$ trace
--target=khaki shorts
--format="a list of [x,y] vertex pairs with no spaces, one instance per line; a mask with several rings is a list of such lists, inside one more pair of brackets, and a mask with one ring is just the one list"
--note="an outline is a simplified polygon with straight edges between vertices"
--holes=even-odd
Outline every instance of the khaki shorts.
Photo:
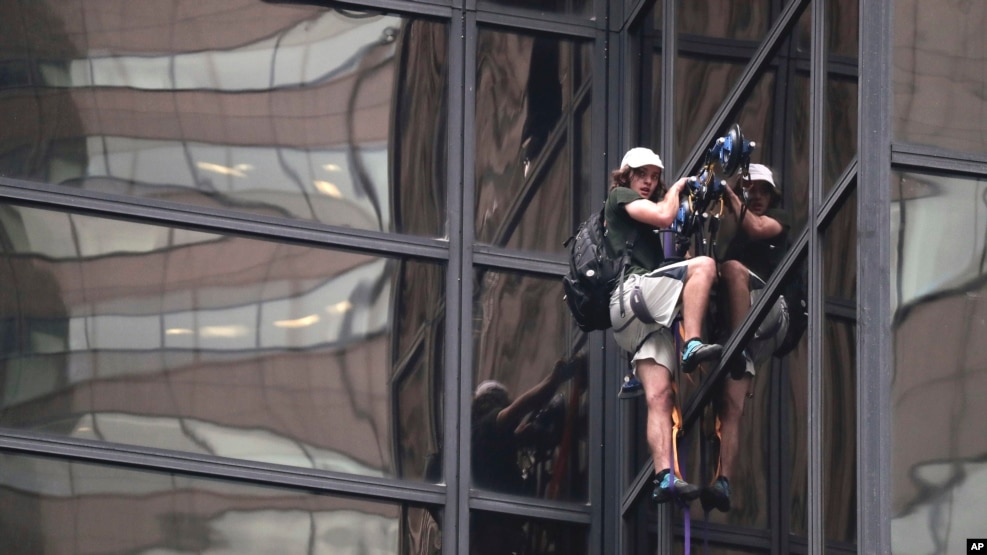
[[632,275],[626,278],[622,288],[619,284],[611,295],[610,312],[615,340],[622,349],[632,354],[631,364],[639,360],[653,359],[659,364],[673,372],[678,366],[678,358],[673,333],[669,328],[680,310],[681,293],[684,286],[687,267],[691,261],[687,260],[659,268],[645,275]]

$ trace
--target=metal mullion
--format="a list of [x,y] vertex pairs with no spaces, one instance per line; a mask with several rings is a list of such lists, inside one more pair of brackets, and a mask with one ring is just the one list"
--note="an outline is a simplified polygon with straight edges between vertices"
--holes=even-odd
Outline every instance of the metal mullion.
[[[677,7],[679,0],[663,0],[662,27],[661,34],[662,44],[661,89],[660,106],[661,114],[660,145],[667,169],[663,171],[664,180],[670,185],[678,174],[667,175],[675,168],[675,131],[674,127],[675,77],[675,70],[678,58],[678,42]],[[669,555],[672,553],[675,534],[672,526],[673,504],[669,503],[657,507],[657,554]],[[657,469],[653,468],[651,473],[645,476],[644,482],[636,481],[635,485],[638,489],[638,493],[651,483],[651,475]],[[648,456],[649,466],[654,467],[653,456]],[[673,436],[672,443],[676,441]]]
[[[590,364],[602,364],[600,393],[603,397],[603,432],[605,437],[610,438],[609,448],[603,449],[604,491],[609,491],[609,495],[604,495],[603,544],[598,552],[603,553],[612,548],[615,554],[624,553],[630,542],[626,536],[627,527],[621,517],[618,501],[618,492],[622,491],[629,450],[624,441],[622,412],[617,398],[615,380],[605,380],[604,377],[619,375],[619,355],[612,334],[605,332],[602,336],[604,348],[601,362],[597,349],[590,353]],[[620,145],[625,144],[627,129],[623,122],[629,121],[623,114],[627,107],[631,87],[622,86],[626,81],[627,73],[626,69],[631,39],[628,32],[608,32],[606,38],[608,45],[605,52],[609,54],[605,61],[605,93],[603,104],[606,121],[606,132],[600,140],[605,142],[600,172],[596,173],[602,181],[600,192],[593,188],[582,196],[592,206],[598,206],[605,190],[609,166],[618,158]],[[610,5],[619,3],[611,0]],[[607,446],[601,441],[600,446]]]
[[904,169],[916,169],[922,171],[934,170],[982,178],[987,177],[987,155],[975,153],[962,153],[929,146],[906,143],[891,143],[891,163],[894,167]]
[[575,503],[565,503],[533,497],[529,498],[486,492],[480,493],[473,489],[470,497],[469,508],[473,510],[481,510],[510,515],[536,519],[544,519],[562,522],[587,525],[592,521],[589,507]]
[[[474,223],[475,184],[475,137],[465,137],[466,130],[475,130],[476,82],[476,67],[478,32],[477,18],[475,12],[463,11],[461,34],[464,54],[460,64],[463,69],[462,117],[463,123],[459,136],[463,145],[461,185],[462,195],[460,206],[460,257],[457,276],[459,283],[458,309],[456,313],[458,328],[451,333],[452,342],[458,343],[458,388],[453,398],[458,409],[457,428],[458,472],[455,504],[457,508],[456,531],[453,541],[443,541],[443,553],[449,555],[469,552],[470,523],[469,504],[469,487],[472,481],[471,458],[471,431],[468,421],[472,398],[472,320],[473,270],[474,258],[473,247],[475,234]],[[444,538],[449,538],[450,534],[443,533]]]
[[[655,0],[634,0],[634,4],[630,9],[626,11],[618,29],[622,34],[626,34],[631,26],[636,22],[640,15],[646,8],[650,8],[653,4]],[[612,0],[613,3],[623,3],[628,0]],[[668,2],[673,0],[664,0]]]
[[121,198],[116,195],[87,191],[80,191],[58,186],[0,177],[0,201],[30,207],[133,222],[143,224],[185,228],[203,232],[241,236],[263,240],[285,242],[315,247],[351,248],[383,255],[407,255],[443,261],[448,258],[448,247],[445,241],[372,231],[329,226],[308,221],[283,219],[222,209],[211,209],[152,199]]
[[837,215],[856,188],[855,184],[857,179],[858,165],[858,159],[854,157],[837,180],[836,184],[829,192],[817,205],[816,220],[817,227],[825,229]]
[[447,2],[443,3],[433,2],[429,0],[404,1],[400,0],[375,0],[363,2],[350,0],[333,3],[332,7],[348,7],[358,9],[368,9],[378,11],[382,10],[397,14],[422,15],[428,15],[449,18],[456,9]]
[[216,456],[185,453],[147,447],[113,444],[78,438],[56,438],[42,434],[24,433],[11,430],[0,430],[0,451],[28,456],[51,457],[69,461],[141,471],[173,473],[201,478],[236,482],[259,486],[288,488],[328,494],[338,494],[373,498],[377,500],[422,503],[437,505],[443,502],[444,496],[439,486],[428,484],[416,484],[374,477],[291,467],[246,460],[226,459]]
[[[459,335],[464,323],[462,309],[464,296],[462,274],[469,266],[464,243],[464,228],[470,220],[463,186],[465,151],[464,131],[466,123],[465,60],[468,54],[464,28],[465,22],[464,11],[450,21],[449,40],[449,73],[447,89],[450,118],[447,124],[447,136],[456,139],[447,141],[447,156],[447,221],[450,253],[446,271],[445,364],[443,378],[443,446],[443,470],[446,496],[442,520],[442,553],[449,555],[456,553],[462,537],[469,535],[460,533],[468,519],[467,501],[463,481],[468,485],[468,454],[469,427],[462,424],[470,411],[468,404],[464,404],[464,381],[461,371],[463,356]],[[467,472],[462,472],[462,463],[467,465]],[[467,459],[465,463],[460,460],[465,452]]]
[[592,25],[581,25],[574,22],[567,22],[558,18],[552,19],[541,19],[533,17],[484,11],[473,12],[477,22],[482,25],[489,25],[507,27],[513,30],[519,29],[538,32],[544,32],[578,38],[589,39],[594,38],[598,29]]
[[[607,492],[613,472],[607,472],[608,460],[603,447],[606,437],[617,437],[605,433],[607,426],[607,413],[602,395],[606,395],[605,376],[613,375],[603,372],[590,372],[587,381],[587,392],[597,392],[597,395],[587,394],[589,413],[588,445],[597,447],[588,449],[589,474],[587,488],[589,495],[591,525],[587,542],[589,552],[606,552],[606,546],[613,545],[606,540],[608,523],[606,519],[607,511],[606,502],[615,497]],[[597,32],[592,51],[590,106],[590,153],[606,153],[607,121],[606,104],[607,86],[607,60],[606,55],[609,36],[605,29]],[[588,338],[588,368],[603,368],[604,364],[602,353],[606,332],[591,333]],[[588,191],[578,191],[584,195],[593,190],[596,178],[605,183],[606,169],[606,156],[592,156],[589,167]],[[581,200],[573,193],[574,210],[575,214]],[[594,2],[598,7],[605,2]],[[567,268],[567,264],[563,261],[562,268]]]
[[808,407],[807,430],[807,528],[808,554],[821,555],[825,552],[825,516],[823,512],[825,494],[822,477],[825,452],[823,444],[823,427],[825,420],[825,408],[823,404],[823,337],[825,329],[823,295],[823,233],[818,224],[818,208],[823,190],[822,173],[824,166],[825,127],[826,45],[827,0],[813,0],[811,22],[810,60],[809,193],[808,206],[809,210],[808,281],[808,321],[807,336],[808,346],[807,403]]
[[857,373],[857,526],[856,534],[859,553],[882,555],[891,553],[890,508],[892,431],[891,378],[893,373],[890,283],[891,269],[891,217],[890,213],[892,80],[891,71],[893,56],[892,0],[866,0],[859,3],[859,21],[867,23],[859,28],[860,78],[858,93],[858,152],[859,158],[857,208],[857,224],[857,260],[866,262],[857,265],[858,311],[856,355]]

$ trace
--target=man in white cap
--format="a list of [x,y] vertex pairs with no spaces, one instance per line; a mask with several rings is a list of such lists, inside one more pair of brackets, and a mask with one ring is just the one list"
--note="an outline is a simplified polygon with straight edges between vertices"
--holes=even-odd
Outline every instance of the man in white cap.
[[[787,212],[779,208],[782,194],[768,166],[751,163],[749,169],[749,180],[740,175],[726,191],[727,213],[736,223],[736,231],[729,242],[718,266],[720,283],[725,294],[726,308],[724,327],[731,333],[742,323],[753,302],[786,252],[790,222]],[[788,325],[788,313],[783,296],[778,299],[759,327],[750,343],[739,356],[731,357],[729,378],[723,380],[717,406],[719,445],[719,463],[714,481],[702,490],[701,499],[704,510],[717,509],[726,513],[730,508],[730,478],[733,473],[739,446],[740,423],[755,371],[755,365],[770,357],[778,341],[785,336]]]
[[[675,497],[688,502],[698,497],[700,489],[682,479],[675,458],[673,417],[677,416],[674,379],[671,373],[676,366],[686,373],[694,371],[700,363],[717,361],[723,348],[719,345],[702,343],[701,331],[709,300],[710,291],[716,280],[716,265],[711,257],[701,256],[668,264],[658,229],[671,227],[680,205],[680,195],[688,179],[683,177],[665,191],[661,180],[663,165],[660,157],[648,148],[638,147],[626,152],[619,168],[611,174],[612,182],[604,210],[609,246],[620,257],[627,250],[630,256],[625,280],[615,288],[611,298],[610,312],[616,343],[630,354],[635,374],[643,386],[648,408],[646,434],[656,471],[652,501],[663,504]],[[669,326],[680,312],[685,341],[681,357],[676,352],[674,335]]]

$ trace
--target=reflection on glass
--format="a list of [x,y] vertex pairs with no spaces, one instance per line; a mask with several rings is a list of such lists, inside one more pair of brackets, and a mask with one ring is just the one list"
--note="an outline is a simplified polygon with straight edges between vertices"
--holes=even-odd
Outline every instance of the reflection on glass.
[[0,291],[0,425],[70,436],[365,475],[422,478],[429,455],[439,450],[442,352],[435,337],[443,333],[443,271],[439,265],[159,227],[18,207],[0,207],[1,281],[9,285]]
[[[690,476],[698,483],[710,484],[721,476],[729,480],[730,499],[728,512],[712,509],[708,516],[698,510],[692,515],[694,519],[753,528],[768,527],[769,501],[776,490],[770,481],[770,473],[779,447],[772,444],[772,438],[785,433],[786,420],[779,420],[773,415],[794,409],[783,406],[793,398],[780,396],[779,392],[786,391],[794,368],[804,364],[804,323],[796,312],[802,294],[804,268],[794,268],[792,286],[783,287],[781,297],[756,321],[754,337],[727,361],[727,374],[717,385],[699,420],[701,445],[692,447]],[[752,304],[760,297],[761,289],[743,290],[735,292],[748,302],[737,314],[742,322]],[[681,380],[685,386],[681,388],[686,399],[690,399],[698,385]],[[760,283],[756,276],[744,272],[745,283]],[[728,343],[728,329],[723,329],[721,343]],[[720,268],[728,274],[733,271],[727,263]],[[718,296],[730,296],[729,289],[718,291]],[[720,306],[714,314],[724,315],[725,306]]]
[[836,77],[831,74],[827,83],[825,121],[825,149],[823,185],[826,193],[835,186],[849,164],[857,154],[857,83],[855,78]]
[[826,3],[827,13],[827,46],[830,56],[835,56],[852,58],[855,65],[858,55],[859,33],[859,0],[831,0]]
[[827,28],[828,68],[827,73],[824,141],[825,147],[823,185],[825,192],[831,190],[850,162],[857,155],[857,96],[858,0],[837,0],[827,3]]
[[483,243],[511,248],[544,252],[564,252],[563,242],[573,231],[573,204],[576,191],[591,186],[597,189],[603,185],[576,181],[587,177],[580,169],[585,160],[592,159],[588,142],[579,139],[592,136],[587,115],[591,103],[588,59],[591,45],[539,34],[528,35],[480,29],[477,48],[476,138],[476,200],[475,227],[477,240]]
[[[676,95],[676,109],[674,114],[676,163],[681,162],[695,148],[700,135],[719,108],[724,98],[735,85],[745,67],[741,64],[689,56],[679,56],[677,66],[678,75]],[[746,138],[758,143],[752,160],[766,162],[766,158],[772,151],[773,100],[774,72],[768,71],[752,83],[738,108],[738,115],[727,122],[728,126],[738,122]],[[711,146],[703,144],[704,150]]]
[[939,147],[944,149],[978,153],[987,152],[987,136],[982,132],[987,124],[987,98],[984,94],[984,56],[983,29],[987,19],[987,4],[980,2],[933,2],[914,0],[899,0],[894,3],[894,32],[893,75],[895,99],[893,127],[895,140]]
[[[743,555],[762,554],[768,552],[768,545],[761,548],[746,548],[735,546],[729,546],[719,545],[712,542],[706,543],[704,542],[702,546],[702,553],[705,555]],[[680,553],[684,552],[684,545],[681,539],[677,539],[673,548],[673,553]],[[694,546],[693,551],[698,549]],[[695,535],[693,539],[695,542]]]
[[144,472],[51,459],[0,453],[0,552],[11,555],[35,555],[41,553],[223,553],[252,554],[285,553],[337,554],[342,553],[439,554],[441,541],[440,521],[426,508],[204,479],[172,474]]
[[823,284],[824,294],[829,302],[840,301],[850,310],[856,310],[857,284],[856,280],[857,270],[857,193],[855,189],[848,197],[826,230],[825,240],[823,244]]
[[[30,79],[7,90],[0,100],[0,174],[92,190],[320,222],[339,226],[437,236],[444,236],[446,79],[447,26],[426,20],[312,6],[214,0],[200,13],[183,18],[177,0],[165,1],[156,10],[134,8],[125,18],[105,18],[106,2],[89,2],[78,6],[56,3],[40,7],[18,3],[0,5],[0,20],[17,27],[18,51]],[[425,134],[438,140],[419,141]]]
[[677,10],[679,17],[679,32],[685,35],[694,34],[712,38],[760,41],[768,30],[772,4],[767,0],[702,0],[700,1],[679,2]]
[[854,317],[857,304],[856,259],[857,195],[855,191],[847,199],[825,231],[823,246],[823,285],[828,311],[838,309],[826,315],[822,340],[822,383],[823,445],[823,504],[825,539],[828,547],[847,546],[852,547],[856,543],[857,505],[856,485],[857,437],[856,385],[858,381],[856,358],[856,329]]
[[852,544],[856,542],[857,507],[856,438],[857,434],[856,399],[856,330],[854,322],[827,316],[823,341],[823,411],[823,481],[824,525],[826,542]]
[[577,555],[584,555],[588,553],[586,528],[578,525],[524,517],[508,514],[479,511],[472,511],[470,515],[470,555],[501,555],[514,553],[529,555],[552,555],[556,554]]
[[[781,362],[785,370],[779,374],[779,391],[783,392],[779,399],[782,418],[779,424],[787,451],[783,452],[781,472],[783,484],[782,491],[787,493],[787,498],[782,500],[782,509],[790,512],[789,526],[791,535],[805,537],[808,533],[808,373],[808,357],[807,334],[803,332],[792,351],[785,356]],[[804,266],[793,270],[804,276],[806,270]]]
[[478,269],[474,313],[474,381],[476,385],[472,407],[472,461],[475,486],[499,492],[567,501],[587,501],[587,402],[586,379],[587,365],[585,355],[568,339],[573,325],[564,303],[558,302],[562,295],[560,280]]
[[951,553],[964,551],[966,538],[983,537],[983,516],[987,508],[987,485],[984,462],[987,445],[983,427],[987,410],[987,245],[987,183],[983,180],[927,174],[895,173],[891,185],[892,257],[890,286],[892,291],[894,370],[891,395],[892,417],[892,546],[895,553]]
[[489,9],[498,6],[523,9],[543,16],[570,15],[586,18],[593,18],[594,0],[479,0],[479,4]]

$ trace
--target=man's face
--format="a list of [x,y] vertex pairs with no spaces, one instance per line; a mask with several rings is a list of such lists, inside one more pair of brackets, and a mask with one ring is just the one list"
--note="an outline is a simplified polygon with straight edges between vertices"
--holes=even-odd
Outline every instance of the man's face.
[[753,213],[757,215],[764,215],[768,209],[772,198],[771,192],[772,188],[770,184],[764,181],[754,181],[747,190],[748,202],[748,209]]
[[653,165],[647,165],[631,170],[630,178],[630,188],[636,192],[644,198],[650,199],[659,185],[661,174],[661,169]]

